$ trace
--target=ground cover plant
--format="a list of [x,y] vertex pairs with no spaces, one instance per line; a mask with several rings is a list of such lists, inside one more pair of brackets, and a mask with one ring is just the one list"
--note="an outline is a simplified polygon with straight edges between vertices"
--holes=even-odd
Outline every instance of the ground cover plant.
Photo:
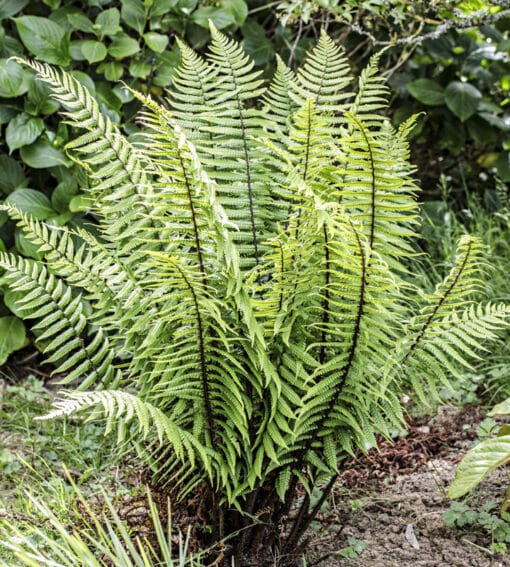
[[192,495],[202,503],[195,515],[205,518],[203,546],[223,541],[221,556],[209,558],[227,564],[293,564],[306,546],[304,534],[328,496],[345,459],[376,444],[376,433],[388,438],[402,423],[401,393],[410,391],[425,403],[480,354],[507,324],[507,306],[477,303],[483,288],[483,265],[480,240],[466,235],[460,238],[450,272],[427,294],[407,277],[419,211],[406,137],[413,126],[412,118],[395,131],[385,117],[388,92],[377,73],[377,57],[354,84],[344,53],[325,33],[296,73],[280,62],[269,88],[239,45],[211,26],[212,42],[205,60],[181,42],[182,60],[164,105],[133,91],[145,108],[141,118],[145,133],[134,142],[127,140],[82,84],[67,72],[36,62],[27,62],[65,109],[66,123],[86,131],[67,145],[70,155],[90,177],[88,196],[96,225],[72,230],[41,221],[9,204],[2,206],[40,255],[39,261],[4,252],[0,256],[5,282],[17,295],[17,312],[34,322],[32,329],[57,371],[69,373],[63,382],[77,387],[57,400],[47,419],[83,411],[106,418],[106,431],[117,430],[119,442],[132,439],[161,485],[168,485],[182,503]]

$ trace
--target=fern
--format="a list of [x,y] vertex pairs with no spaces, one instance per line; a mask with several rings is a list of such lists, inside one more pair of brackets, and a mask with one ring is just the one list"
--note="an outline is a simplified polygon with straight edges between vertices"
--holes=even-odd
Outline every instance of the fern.
[[[180,42],[182,56],[166,106],[135,92],[144,109],[139,116],[144,133],[132,145],[101,112],[89,92],[66,73],[38,63],[30,63],[66,109],[65,118],[82,133],[67,149],[87,170],[99,235],[50,226],[8,206],[3,208],[40,252],[40,262],[0,253],[5,283],[23,295],[18,307],[35,322],[34,330],[58,371],[71,371],[65,382],[82,381],[81,390],[96,385],[106,389],[65,393],[56,403],[50,418],[88,410],[90,417],[105,416],[107,430],[117,429],[119,441],[132,440],[158,479],[184,497],[201,492],[216,539],[228,536],[234,542],[229,563],[239,565],[264,540],[275,553],[295,553],[303,534],[333,486],[344,459],[376,444],[377,434],[389,437],[391,428],[402,425],[401,392],[411,390],[424,399],[486,351],[508,320],[508,307],[479,302],[485,276],[479,241],[463,236],[450,274],[428,295],[409,277],[418,209],[407,140],[413,118],[395,130],[385,118],[387,89],[378,76],[375,57],[354,87],[346,57],[325,33],[296,73],[279,61],[276,74],[268,89],[239,45],[211,26],[211,47],[204,59]],[[288,515],[300,492],[300,484],[306,491],[291,522]],[[312,505],[311,490],[324,481],[323,495]]]

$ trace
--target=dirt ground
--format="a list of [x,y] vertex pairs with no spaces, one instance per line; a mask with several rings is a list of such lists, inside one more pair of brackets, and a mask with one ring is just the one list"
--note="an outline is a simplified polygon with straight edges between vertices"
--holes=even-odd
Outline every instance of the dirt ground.
[[[375,567],[510,567],[510,555],[490,555],[490,535],[468,528],[461,530],[444,527],[443,514],[452,505],[446,493],[460,458],[471,445],[481,416],[478,408],[460,415],[457,409],[446,408],[439,417],[426,424],[413,424],[408,436],[393,446],[383,446],[382,454],[369,456],[366,461],[354,465],[360,468],[354,476],[358,483],[349,489],[338,487],[336,498],[339,502],[347,496],[357,506],[346,514],[341,505],[323,516],[323,534],[313,542],[314,552],[308,557],[307,566],[327,567],[340,566]],[[501,503],[509,478],[508,470],[493,472],[479,488],[470,503],[471,507],[491,501]],[[327,556],[328,550],[337,550],[346,545],[348,536],[364,541],[367,547],[356,559],[347,559],[333,555]],[[327,526],[327,518],[336,515],[336,520]],[[373,467],[379,464],[379,473],[374,474]],[[346,474],[347,481],[353,477]],[[411,463],[414,458],[416,467]]]

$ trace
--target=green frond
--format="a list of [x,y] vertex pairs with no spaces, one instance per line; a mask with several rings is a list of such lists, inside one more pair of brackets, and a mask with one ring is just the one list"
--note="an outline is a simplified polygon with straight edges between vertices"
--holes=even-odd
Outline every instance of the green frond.
[[[416,188],[410,177],[410,171],[402,167],[402,155],[406,150],[405,142],[396,138],[388,128],[383,125],[379,130],[370,130],[358,117],[348,113],[347,119],[352,128],[352,133],[339,141],[338,167],[334,173],[339,198],[352,218],[361,222],[370,247],[380,254],[395,268],[402,270],[399,259],[412,253],[409,239],[414,236],[414,226],[417,221],[417,206],[415,198]],[[393,148],[395,153],[389,155],[387,145],[392,136],[395,140],[392,146],[402,145],[403,149],[399,152],[397,147]]]
[[358,91],[349,112],[361,119],[367,128],[376,127],[380,126],[381,122],[386,119],[381,113],[388,107],[388,101],[390,92],[387,86],[380,76],[379,69],[380,53],[373,55],[368,65],[361,71],[358,83]]
[[115,256],[90,233],[80,228],[72,231],[65,227],[50,226],[27,215],[11,205],[1,205],[0,209],[6,211],[16,222],[30,242],[37,246],[51,271],[64,279],[74,288],[80,288],[86,292],[85,298],[94,306],[93,318],[101,319],[107,316],[120,323],[133,302],[139,301],[144,294],[130,272]]
[[103,227],[106,233],[116,236],[122,235],[122,246],[129,251],[140,241],[143,231],[147,225],[151,225],[150,212],[144,205],[144,198],[152,193],[148,164],[146,159],[133,147],[107,115],[102,113],[97,102],[85,87],[69,73],[61,72],[45,64],[34,61],[21,62],[36,71],[38,78],[49,85],[53,96],[66,110],[65,115],[69,124],[76,128],[86,130],[86,133],[68,143],[66,147],[69,152],[78,156],[79,163],[85,165],[92,183],[91,194],[94,209],[103,221]]
[[124,391],[110,390],[91,392],[66,392],[54,402],[52,411],[43,416],[35,418],[41,420],[52,419],[77,413],[86,409],[99,409],[106,419],[106,432],[119,428],[119,435],[125,435],[125,430],[122,426],[134,420],[134,425],[143,439],[147,439],[154,436],[162,443],[166,441],[170,442],[176,454],[181,461],[187,461],[189,466],[193,468],[197,457],[206,462],[210,456],[205,449],[193,436],[182,429],[158,408],[146,402],[139,397]]
[[318,44],[308,55],[304,63],[298,71],[295,91],[293,95],[299,107],[308,99],[313,99],[316,107],[328,123],[331,131],[336,131],[336,127],[343,122],[343,113],[350,107],[348,102],[354,94],[346,88],[352,84],[352,79],[350,67],[343,50],[328,36],[326,32],[322,31]]
[[285,137],[288,133],[291,118],[297,107],[297,105],[291,96],[291,92],[295,88],[296,76],[293,70],[286,66],[282,59],[277,55],[277,64],[276,71],[268,88],[263,97],[264,104],[263,111],[266,115],[268,119],[268,128],[276,134],[274,142],[278,142],[278,137]]
[[84,313],[84,304],[81,294],[77,294],[60,279],[51,274],[44,265],[34,261],[21,258],[8,253],[0,253],[0,267],[6,270],[5,281],[13,291],[23,292],[23,297],[17,301],[25,319],[35,319],[37,323],[31,327],[38,335],[38,341],[43,347],[43,353],[47,355],[46,362],[56,364],[55,373],[66,373],[66,378],[60,383],[70,383],[78,379],[82,380],[81,387],[85,388],[97,383],[105,386],[120,379],[120,373],[116,372],[114,364],[115,352],[110,346],[108,338],[100,327],[93,334],[87,331],[87,319]]

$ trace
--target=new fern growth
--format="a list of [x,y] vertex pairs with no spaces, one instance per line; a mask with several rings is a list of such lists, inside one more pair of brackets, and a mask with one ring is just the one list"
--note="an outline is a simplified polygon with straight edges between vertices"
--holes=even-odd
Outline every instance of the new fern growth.
[[[377,59],[373,60],[355,85],[343,52],[325,33],[297,73],[279,63],[273,82],[267,87],[240,46],[212,27],[210,53],[203,58],[181,43],[182,61],[164,106],[136,92],[144,108],[140,118],[145,132],[135,145],[129,142],[81,84],[64,71],[27,61],[65,109],[65,120],[81,132],[67,150],[88,171],[95,232],[51,227],[10,206],[3,207],[38,250],[43,260],[22,259],[8,252],[0,253],[0,264],[11,289],[25,293],[19,308],[36,323],[33,328],[50,359],[76,388],[62,395],[48,418],[88,410],[105,415],[108,430],[117,428],[120,439],[134,439],[158,478],[172,486],[181,498],[200,488],[215,538],[227,538],[236,565],[247,565],[263,538],[284,564],[299,549],[301,537],[333,485],[345,457],[364,450],[402,422],[401,391],[412,389],[423,399],[437,396],[436,387],[484,352],[485,345],[506,325],[508,307],[477,303],[483,276],[479,241],[468,236],[462,239],[450,274],[429,296],[417,288],[410,277],[418,209],[406,137],[412,121],[395,130],[384,116],[388,91],[377,75]],[[310,507],[311,490],[326,483],[320,503]],[[298,510],[288,519],[301,485],[306,491]]]

